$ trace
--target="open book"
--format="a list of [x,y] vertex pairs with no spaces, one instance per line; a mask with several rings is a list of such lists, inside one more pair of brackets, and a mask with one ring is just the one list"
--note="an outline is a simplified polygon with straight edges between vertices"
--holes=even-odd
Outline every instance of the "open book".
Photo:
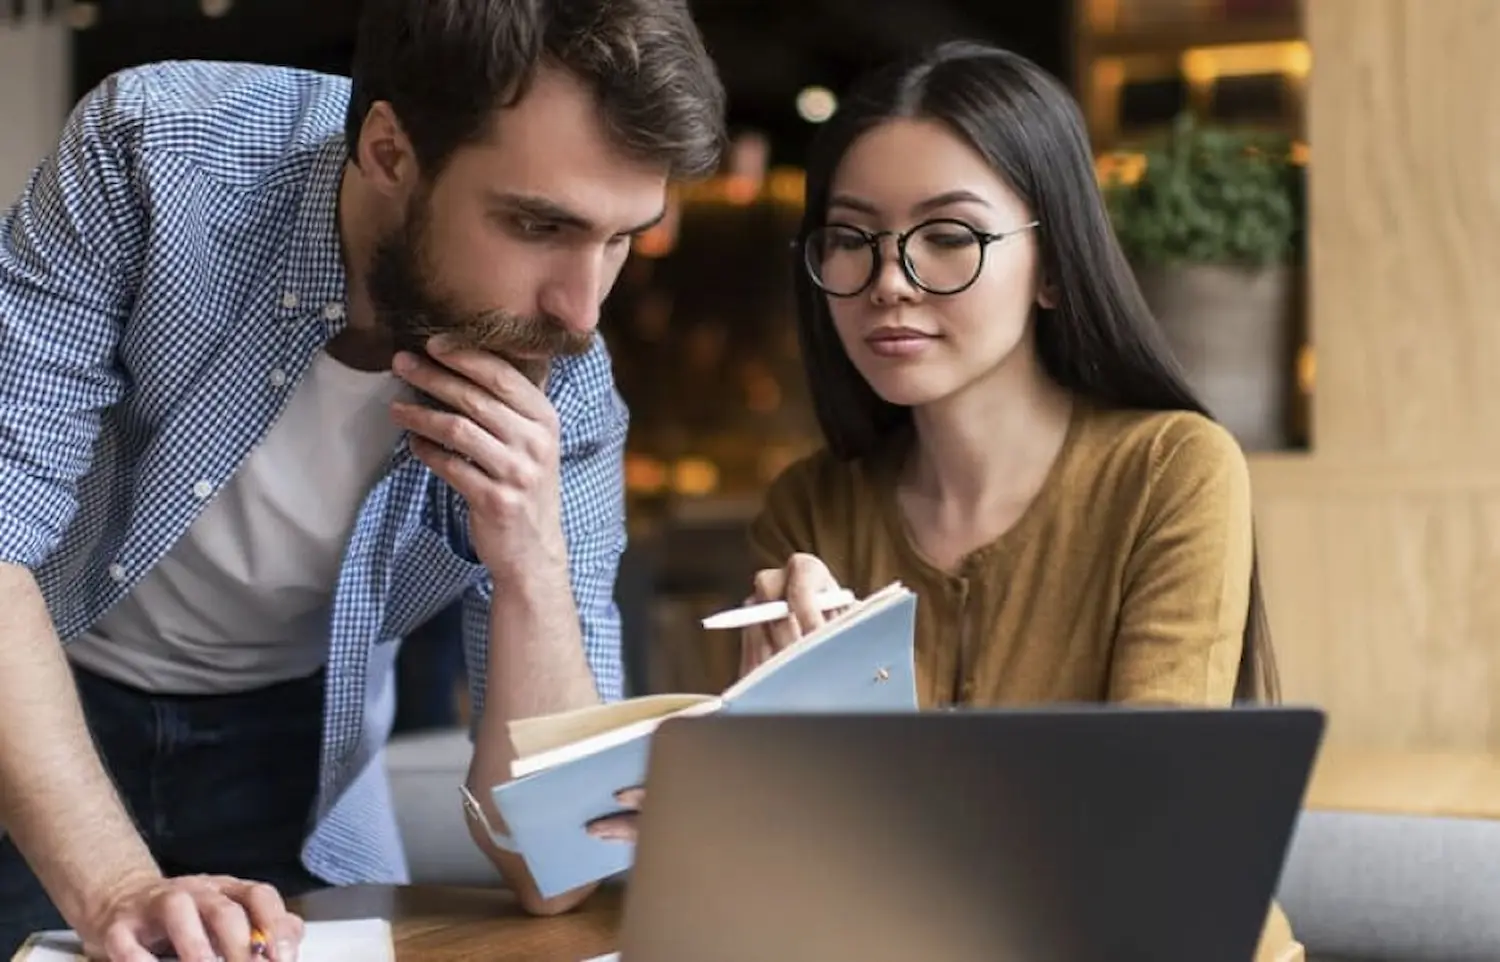
[[527,863],[543,898],[625,871],[633,860],[633,846],[619,841],[596,839],[586,833],[587,822],[621,811],[616,792],[641,785],[645,775],[651,733],[666,719],[720,712],[864,712],[917,710],[914,662],[915,594],[896,582],[862,600],[763,663],[720,695],[694,694],[651,695],[555,714],[511,721],[509,731],[517,755],[512,779],[490,790],[515,847]]
[[[396,962],[390,923],[384,919],[372,918],[343,921],[308,922],[298,956],[299,962]],[[81,943],[72,931],[59,930],[33,934],[13,957],[12,962],[86,962]],[[161,962],[173,962],[173,957],[167,956]]]

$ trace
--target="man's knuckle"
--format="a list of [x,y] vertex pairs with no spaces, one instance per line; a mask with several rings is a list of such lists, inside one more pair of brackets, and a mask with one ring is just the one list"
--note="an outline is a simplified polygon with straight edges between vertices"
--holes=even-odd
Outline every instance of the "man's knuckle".
[[467,418],[456,417],[452,419],[454,423],[452,439],[456,447],[465,448],[477,442],[481,433],[479,428],[475,422]]
[[123,954],[124,949],[134,941],[133,927],[130,922],[124,919],[118,919],[108,924],[103,934],[103,942],[106,948],[110,950],[112,954]]
[[214,951],[211,943],[208,938],[199,936],[184,936],[177,944],[180,956],[192,959],[215,959],[219,957]]
[[526,430],[519,446],[528,456],[540,463],[545,463],[555,455],[558,449],[558,441],[556,436],[543,425]]
[[472,415],[479,413],[493,396],[493,392],[472,382],[466,380],[459,389],[458,407]]
[[498,517],[502,515],[504,508],[497,492],[492,489],[488,489],[479,495],[474,506],[480,514],[492,517]]
[[432,432],[438,441],[450,447],[456,444],[460,439],[461,432],[467,419],[451,414],[445,414],[436,420]]
[[248,887],[246,896],[247,900],[270,905],[281,905],[281,898],[279,892],[275,887],[266,883],[257,882]]
[[440,440],[450,451],[463,453],[477,451],[484,438],[484,431],[473,421],[463,416],[453,416],[448,422]]
[[203,914],[208,919],[217,927],[233,926],[245,921],[245,913],[239,905],[226,897],[222,897],[214,900],[204,907]]
[[522,494],[510,485],[499,484],[489,486],[481,497],[482,503],[482,510],[487,514],[498,517],[506,517],[514,514],[523,500]]

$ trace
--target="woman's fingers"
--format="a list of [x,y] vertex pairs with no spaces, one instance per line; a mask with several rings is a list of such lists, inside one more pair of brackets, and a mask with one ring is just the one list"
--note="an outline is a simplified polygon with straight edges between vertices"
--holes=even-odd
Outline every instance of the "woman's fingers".
[[786,601],[799,630],[798,637],[821,626],[826,620],[825,614],[818,602],[818,595],[830,590],[836,590],[839,586],[826,565],[818,558],[810,554],[798,553],[789,559],[785,569],[784,588]]
[[743,631],[741,639],[740,676],[744,675],[775,654],[824,624],[830,615],[818,602],[818,595],[841,587],[824,562],[813,554],[797,553],[791,556],[784,567],[760,569],[753,577],[752,594],[746,604],[784,601],[788,604],[789,616],[768,623],[751,626]]

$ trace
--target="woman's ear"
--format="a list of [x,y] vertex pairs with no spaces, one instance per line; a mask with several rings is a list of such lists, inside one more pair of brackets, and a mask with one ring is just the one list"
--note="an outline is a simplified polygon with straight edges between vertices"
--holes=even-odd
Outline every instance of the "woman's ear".
[[1056,288],[1049,282],[1044,280],[1039,287],[1036,299],[1038,306],[1044,309],[1055,309],[1057,301]]

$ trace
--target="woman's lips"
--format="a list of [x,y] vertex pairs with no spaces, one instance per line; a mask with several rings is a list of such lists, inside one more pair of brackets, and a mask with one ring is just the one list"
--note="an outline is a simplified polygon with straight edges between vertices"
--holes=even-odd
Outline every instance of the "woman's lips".
[[934,343],[939,336],[914,329],[901,327],[879,328],[866,336],[865,341],[871,352],[881,357],[898,358],[907,358],[919,355]]

